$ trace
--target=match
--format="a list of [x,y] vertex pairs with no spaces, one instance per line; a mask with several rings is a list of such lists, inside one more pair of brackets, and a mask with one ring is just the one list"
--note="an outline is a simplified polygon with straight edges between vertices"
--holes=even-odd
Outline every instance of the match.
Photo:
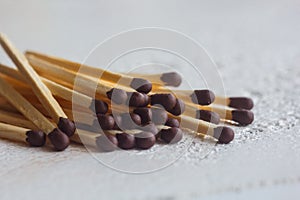
[[69,120],[58,103],[52,95],[51,91],[47,87],[41,80],[39,76],[30,65],[27,60],[25,56],[15,48],[12,44],[7,38],[6,36],[0,33],[0,43],[3,48],[18,68],[23,75],[27,82],[31,87],[34,92],[42,104],[47,110],[53,120],[56,122],[59,129],[69,136],[73,135],[75,131],[75,126],[73,122]]
[[[110,72],[106,70],[99,68],[92,67],[78,63],[77,63],[60,58],[43,54],[31,51],[28,51],[24,54],[28,57],[31,57],[38,58],[45,61],[55,64],[60,67],[75,72],[79,72],[79,70],[86,75],[93,77],[98,79],[100,75],[101,76],[101,80],[104,80],[108,82],[112,82],[116,83],[120,81],[125,84],[126,87],[129,87],[137,91],[137,92],[146,93],[146,94],[150,92],[152,88],[152,84],[147,80],[140,78],[132,77],[116,73]],[[81,71],[80,68],[84,68]]]

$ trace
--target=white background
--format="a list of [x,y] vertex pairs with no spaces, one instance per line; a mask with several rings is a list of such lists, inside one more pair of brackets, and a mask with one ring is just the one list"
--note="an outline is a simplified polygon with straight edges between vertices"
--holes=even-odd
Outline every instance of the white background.
[[[298,199],[300,183],[300,144],[299,119],[300,103],[300,39],[300,2],[296,0],[278,1],[216,1],[68,1],[18,1],[0,0],[0,31],[6,33],[21,50],[33,49],[78,61],[82,61],[91,49],[97,44],[112,35],[128,29],[153,26],[171,28],[182,32],[192,37],[205,47],[216,62],[222,76],[227,94],[238,95],[249,95],[255,99],[255,121],[253,125],[243,128],[235,128],[236,138],[230,145],[217,145],[206,159],[200,159],[199,148],[196,141],[182,158],[169,167],[154,173],[139,175],[126,174],[114,171],[100,164],[81,146],[73,145],[64,152],[56,153],[46,150],[28,148],[24,145],[0,140],[0,199],[30,199],[34,198],[49,199],[151,199],[236,199]],[[1,50],[0,62],[10,63]],[[167,155],[158,155],[158,161]]]

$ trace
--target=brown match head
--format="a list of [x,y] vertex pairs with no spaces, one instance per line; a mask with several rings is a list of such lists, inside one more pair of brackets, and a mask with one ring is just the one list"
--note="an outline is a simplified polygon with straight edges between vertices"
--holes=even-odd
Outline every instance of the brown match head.
[[111,113],[111,115],[114,119],[114,125],[113,130],[120,130],[122,129],[118,126],[121,126],[122,120],[122,118],[120,114],[116,114],[112,115]]
[[180,99],[176,99],[176,103],[175,105],[171,110],[167,110],[167,111],[176,116],[178,116],[182,114],[184,112],[185,108],[185,103]]
[[145,96],[148,96],[138,92],[127,92],[128,99],[127,100],[127,105],[135,107],[141,107],[147,105],[147,97]]
[[244,109],[251,110],[253,108],[254,104],[252,99],[251,98],[243,97],[230,97],[229,99],[230,101],[228,106],[233,108]]
[[142,124],[144,124],[149,123],[152,119],[152,111],[151,109],[146,107],[141,107],[143,108],[137,108],[133,110],[133,114],[134,113],[140,116]]
[[116,137],[118,141],[118,146],[122,149],[131,149],[135,147],[135,139],[134,135],[125,133],[119,133],[115,135],[117,136]]
[[137,148],[144,149],[148,149],[152,147],[155,143],[156,142],[156,138],[154,134],[150,132],[142,132],[134,135],[135,137],[135,144]]
[[112,101],[117,104],[121,104],[125,103],[128,97],[127,98],[127,94],[126,91],[122,90],[123,89],[114,88],[112,89],[106,93],[107,97]]
[[26,137],[27,144],[28,142],[30,146],[37,147],[41,147],[45,145],[46,141],[46,134],[44,132],[40,131],[30,130],[31,131],[27,131],[26,133],[27,139]]
[[110,130],[114,128],[115,122],[114,118],[111,115],[97,114],[97,118],[100,126],[102,128],[100,129],[106,130]]
[[157,108],[153,108],[153,107],[151,108],[152,114],[152,122],[157,125],[164,125],[168,118],[168,113],[163,109]]
[[96,141],[97,147],[100,151],[105,152],[110,152],[116,150],[118,147],[118,141],[116,137],[116,136],[109,134],[104,134],[96,138]]
[[178,73],[174,72],[167,72],[169,73],[164,73],[162,74],[160,79],[164,82],[165,86],[172,86],[177,87],[181,84],[182,80],[181,76]]
[[234,138],[234,132],[231,128],[222,126],[221,126],[214,128],[214,138],[218,139],[218,142],[221,144],[227,144],[233,140]]
[[133,78],[131,82],[130,87],[134,89],[138,92],[145,93],[145,94],[149,93],[152,89],[152,84],[147,80],[140,78]]
[[137,127],[137,126],[141,125],[142,121],[141,123],[141,118],[138,114],[132,113],[128,114],[130,113],[125,113],[121,114],[121,130],[136,129]]
[[59,151],[63,151],[64,150],[69,146],[70,142],[69,137],[67,135],[57,128],[56,127],[53,131],[48,134],[48,137],[55,149],[55,150]]
[[177,102],[177,98],[172,94],[168,93],[164,93],[160,94],[154,94],[150,96],[150,104],[153,105],[160,105],[164,107],[167,111],[172,110],[175,106]]
[[174,118],[168,118],[165,124],[167,126],[171,127],[175,127],[179,128],[180,124],[178,120]]
[[[93,112],[94,110],[96,114],[101,113],[99,114],[103,114],[107,113],[108,109],[108,104],[105,102],[101,100],[96,100],[94,99],[90,106],[90,108]],[[92,106],[95,106],[95,109],[92,108]]]
[[196,118],[199,119],[200,119],[204,121],[210,122],[215,124],[219,124],[220,122],[220,117],[218,113],[212,111],[204,110],[197,110],[196,113]]
[[74,122],[66,118],[60,117],[59,120],[58,124],[58,128],[63,132],[69,137],[70,137],[75,134],[76,127]]
[[252,111],[248,110],[244,110],[240,109],[242,110],[233,110],[232,113],[232,120],[239,123],[239,125],[243,126],[248,125],[252,123],[254,119],[254,113]]
[[160,137],[163,141],[167,143],[172,144],[179,142],[183,137],[183,133],[181,129],[180,128],[172,127],[173,128],[165,129],[161,130],[160,133]]
[[207,105],[211,104],[215,100],[215,96],[213,92],[209,90],[194,90],[193,94],[191,96],[192,101],[196,104],[203,105]]

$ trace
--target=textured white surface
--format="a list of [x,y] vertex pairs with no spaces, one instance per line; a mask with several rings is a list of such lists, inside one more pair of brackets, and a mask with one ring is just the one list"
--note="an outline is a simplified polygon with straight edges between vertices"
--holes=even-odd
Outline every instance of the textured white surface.
[[[202,145],[196,140],[185,154],[171,166],[151,174],[135,175],[117,172],[100,164],[81,146],[73,145],[65,152],[55,153],[50,150],[28,148],[21,144],[0,140],[0,199],[30,199],[38,197],[44,199],[83,199],[197,199],[201,198],[216,199],[298,199],[300,182],[300,133],[299,129],[300,111],[300,39],[300,5],[299,1],[211,1],[207,2],[195,1],[117,1],[91,1],[87,3],[76,1],[26,1],[26,2],[2,0],[0,4],[0,31],[5,32],[23,51],[27,48],[38,50],[80,61],[98,43],[111,35],[127,29],[146,26],[158,26],[171,28],[184,32],[203,44],[217,63],[228,94],[237,95],[248,95],[254,98],[256,105],[254,109],[255,119],[253,125],[243,128],[235,127],[236,137],[230,145],[217,145],[205,159],[199,151]],[[166,157],[159,154],[154,157],[153,162],[163,162]],[[8,61],[1,52],[0,61]],[[111,155],[117,157],[116,153]]]

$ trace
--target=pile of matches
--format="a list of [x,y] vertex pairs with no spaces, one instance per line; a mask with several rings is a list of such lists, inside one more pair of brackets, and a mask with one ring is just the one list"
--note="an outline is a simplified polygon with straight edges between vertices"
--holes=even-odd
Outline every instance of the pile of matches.
[[[183,137],[184,133],[189,131],[198,136],[211,138],[219,143],[226,144],[234,140],[234,131],[223,124],[244,126],[252,123],[254,117],[252,113],[253,101],[246,97],[229,97],[215,96],[211,90],[189,90],[169,89],[177,87],[181,84],[181,76],[175,72],[171,72],[160,74],[125,74],[110,72],[100,68],[92,67],[60,58],[43,54],[36,52],[28,51],[24,54],[14,47],[4,34],[0,34],[0,44],[16,66],[16,69],[0,64],[0,138],[26,142],[32,147],[51,146],[59,152],[69,147],[70,141],[91,146],[100,151],[112,151],[118,148],[125,149],[150,149],[157,141],[161,143],[172,144],[179,142]],[[81,83],[79,87],[74,87],[74,81],[79,78]],[[74,122],[75,115],[81,119]],[[122,84],[117,84],[121,79],[127,81],[122,81]],[[90,95],[91,89],[96,94]],[[100,78],[95,75],[102,74]],[[77,100],[73,103],[74,96]]]

